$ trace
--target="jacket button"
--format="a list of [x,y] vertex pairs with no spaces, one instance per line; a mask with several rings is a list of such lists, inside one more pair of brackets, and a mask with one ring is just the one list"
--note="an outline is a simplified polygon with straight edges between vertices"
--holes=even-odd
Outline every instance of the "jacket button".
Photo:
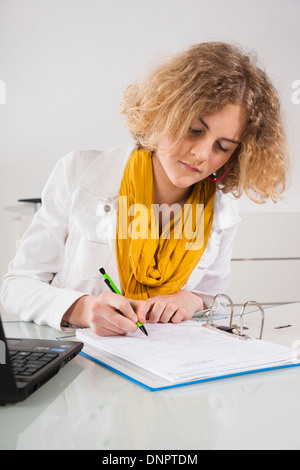
[[106,204],[104,207],[104,211],[106,212],[110,212],[111,210],[111,209],[110,205]]

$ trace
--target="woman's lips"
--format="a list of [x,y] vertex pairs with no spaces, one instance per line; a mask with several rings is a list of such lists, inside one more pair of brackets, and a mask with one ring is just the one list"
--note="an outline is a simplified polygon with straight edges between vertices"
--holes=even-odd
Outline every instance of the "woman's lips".
[[200,173],[200,171],[196,168],[188,164],[181,161],[179,162],[188,170],[194,172]]

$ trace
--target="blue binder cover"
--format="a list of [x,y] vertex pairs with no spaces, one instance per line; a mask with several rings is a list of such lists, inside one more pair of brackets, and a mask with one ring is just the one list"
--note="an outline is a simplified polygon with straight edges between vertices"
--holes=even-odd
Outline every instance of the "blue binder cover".
[[[80,354],[84,357],[106,368],[132,382],[152,392],[157,391],[181,387],[196,384],[204,383],[229,378],[276,370],[292,368],[300,366],[300,363],[287,363],[283,365],[277,365],[261,368],[252,368],[248,370],[239,371],[234,373],[226,373],[199,379],[176,382],[172,382],[134,364],[103,350],[96,349],[90,345],[85,345]],[[77,338],[68,336],[69,340],[78,340]],[[64,338],[57,338],[61,340]]]
[[191,385],[219,380],[228,378],[235,377],[257,373],[265,372],[275,370],[291,368],[300,366],[300,363],[266,368],[240,372],[238,373],[225,375],[203,379],[179,383],[174,384],[172,383],[167,384],[158,386],[153,386],[148,383],[138,380],[127,374],[117,369],[98,359],[92,355],[83,351],[79,354],[93,361],[132,382],[152,392],[181,387]]

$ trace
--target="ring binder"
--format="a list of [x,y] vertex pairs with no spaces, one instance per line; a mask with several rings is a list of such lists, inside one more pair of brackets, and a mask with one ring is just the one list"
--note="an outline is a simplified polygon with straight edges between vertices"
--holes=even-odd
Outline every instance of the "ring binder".
[[[82,355],[137,384],[151,391],[161,390],[255,373],[300,366],[296,351],[292,348],[268,341],[254,339],[245,342],[245,336],[240,336],[243,331],[237,325],[233,325],[233,315],[231,319],[231,325],[234,332],[229,336],[227,325],[224,330],[216,328],[214,332],[207,329],[211,327],[208,310],[207,315],[208,328],[204,328],[204,324],[197,321],[188,321],[177,324],[148,324],[147,329],[149,337],[133,333],[122,336],[101,337],[95,334],[91,329],[76,330],[76,338],[85,343]],[[246,307],[250,303],[246,302],[241,313],[242,319]],[[269,329],[265,327],[265,337]],[[257,318],[257,309],[253,316]],[[215,320],[216,325],[220,322]]]
[[[260,335],[259,340],[262,340],[265,320],[265,316],[263,308],[258,302],[254,301],[248,301],[244,304],[239,316],[240,320],[240,325],[233,325],[234,311],[234,305],[232,299],[228,295],[224,294],[217,294],[214,298],[211,304],[209,309],[210,311],[209,316],[205,314],[207,321],[203,326],[210,329],[233,336],[246,341],[254,339],[244,334],[244,327],[243,322],[244,314],[245,310],[248,305],[256,305],[260,309],[262,316]],[[216,301],[219,297],[223,297],[227,299],[231,306],[230,322],[228,327],[215,325],[213,321],[213,308]],[[210,317],[210,323],[208,322]]]
[[247,305],[256,305],[260,309],[262,316],[261,328],[259,340],[262,340],[264,327],[265,319],[265,314],[263,309],[261,305],[255,301],[247,301],[244,305],[240,314],[240,335],[244,336],[243,335],[243,316]]

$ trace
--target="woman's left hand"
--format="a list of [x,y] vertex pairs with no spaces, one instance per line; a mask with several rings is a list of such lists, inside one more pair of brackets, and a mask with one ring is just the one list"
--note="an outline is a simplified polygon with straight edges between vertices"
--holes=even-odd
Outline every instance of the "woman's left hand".
[[[191,319],[195,313],[204,309],[204,305],[202,299],[198,296],[188,291],[182,290],[175,294],[161,295],[155,296],[142,302],[137,302],[136,313],[139,319],[142,323],[146,323],[146,318],[151,323],[156,323],[160,322],[165,323],[169,322],[176,323]],[[148,304],[148,312],[145,312],[145,304]]]

